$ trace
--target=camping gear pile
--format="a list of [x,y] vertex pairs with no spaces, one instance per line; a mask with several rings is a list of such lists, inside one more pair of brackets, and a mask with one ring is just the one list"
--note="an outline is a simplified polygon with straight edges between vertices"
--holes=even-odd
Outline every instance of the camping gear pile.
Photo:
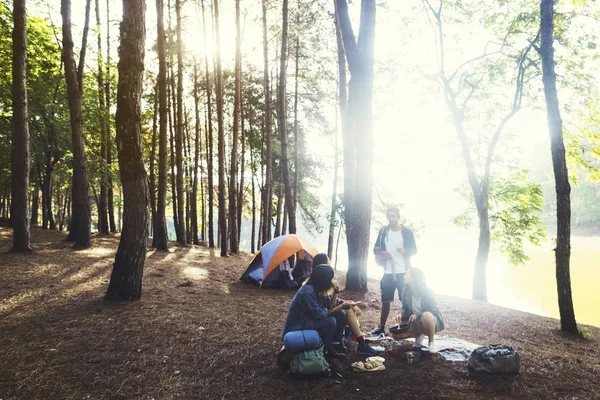
[[322,377],[328,377],[331,373],[329,364],[325,358],[323,344],[317,331],[313,330],[298,331],[288,332],[284,337],[284,346],[280,352],[278,358],[279,365],[293,376],[299,378]]
[[[294,234],[288,234],[277,237],[263,245],[259,252],[253,258],[248,265],[240,280],[246,282],[255,284],[263,288],[273,288],[290,289],[299,287],[310,275],[312,268],[312,259],[318,252],[316,248],[308,241]],[[294,267],[290,269],[289,262],[286,266],[286,261],[292,257],[296,257],[296,263]]]

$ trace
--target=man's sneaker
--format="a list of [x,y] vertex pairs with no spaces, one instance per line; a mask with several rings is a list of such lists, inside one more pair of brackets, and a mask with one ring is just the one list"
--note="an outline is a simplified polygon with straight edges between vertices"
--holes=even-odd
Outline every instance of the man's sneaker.
[[326,357],[329,357],[337,359],[345,359],[347,355],[337,350],[336,349],[336,348],[332,346],[327,349]]
[[358,343],[357,353],[361,355],[376,356],[377,356],[382,352],[380,351],[379,351],[368,343],[366,342],[360,342],[362,343]]
[[370,334],[379,336],[377,335],[385,334],[385,328],[380,326],[377,326],[376,328],[371,331],[370,330]]
[[441,347],[439,346],[434,342],[430,343],[428,343],[428,348],[431,354],[436,353],[440,350],[441,350]]

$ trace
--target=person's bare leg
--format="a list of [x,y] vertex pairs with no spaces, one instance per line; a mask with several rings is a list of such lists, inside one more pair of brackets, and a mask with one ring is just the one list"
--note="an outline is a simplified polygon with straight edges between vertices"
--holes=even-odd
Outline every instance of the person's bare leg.
[[355,338],[358,338],[365,335],[364,334],[360,328],[360,324],[354,310],[350,309],[346,311],[346,322],[347,324],[350,328]]
[[391,306],[391,302],[387,302],[382,304],[381,314],[380,323],[379,327],[385,328],[386,323],[389,315]]
[[434,335],[435,335],[436,320],[434,316],[429,312],[424,312],[421,318],[422,327],[423,329],[423,333],[428,336],[429,344],[433,344],[435,339]]

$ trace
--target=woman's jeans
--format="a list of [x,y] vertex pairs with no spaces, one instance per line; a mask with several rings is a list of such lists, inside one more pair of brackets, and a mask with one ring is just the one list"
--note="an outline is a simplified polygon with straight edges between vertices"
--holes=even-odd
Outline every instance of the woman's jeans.
[[346,321],[346,314],[344,310],[341,310],[328,317],[320,320],[312,321],[312,328],[318,332],[323,342],[325,349],[329,349],[333,340],[341,342],[343,339],[343,333]]

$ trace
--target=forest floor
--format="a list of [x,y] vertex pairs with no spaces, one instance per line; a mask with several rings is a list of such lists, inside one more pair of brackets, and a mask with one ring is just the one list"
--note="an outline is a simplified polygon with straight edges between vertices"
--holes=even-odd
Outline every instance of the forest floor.
[[[353,342],[348,359],[334,364],[341,376],[315,381],[296,380],[284,375],[276,364],[275,357],[281,346],[280,333],[293,292],[258,288],[238,281],[251,255],[244,255],[221,258],[216,251],[201,247],[172,247],[169,253],[147,251],[142,301],[118,303],[103,301],[118,243],[118,236],[94,237],[92,249],[74,252],[64,240],[64,233],[34,229],[31,234],[35,252],[31,254],[10,254],[11,231],[5,227],[0,229],[0,399],[296,399],[362,399],[435,398],[439,399],[548,398],[581,399],[600,398],[600,328],[590,327],[591,339],[561,335],[556,320],[469,300],[439,296],[440,307],[445,318],[447,328],[444,334],[481,344],[502,343],[514,346],[521,355],[521,374],[513,376],[470,377],[465,362],[449,362],[436,355],[410,366],[398,358],[387,359],[384,372],[356,373],[350,370],[351,362],[358,360]],[[364,294],[344,292],[343,297],[363,301],[364,313],[361,319],[366,329],[375,326],[379,316],[378,282],[368,283],[375,291]]]

